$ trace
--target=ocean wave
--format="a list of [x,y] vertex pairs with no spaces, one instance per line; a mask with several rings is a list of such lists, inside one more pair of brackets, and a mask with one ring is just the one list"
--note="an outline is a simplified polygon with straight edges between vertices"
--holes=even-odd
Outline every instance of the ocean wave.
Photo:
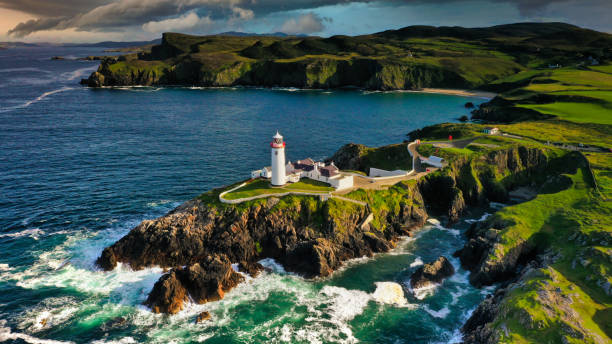
[[55,298],[47,298],[38,305],[28,310],[22,315],[18,317],[19,323],[18,328],[26,330],[28,332],[33,333],[56,326],[65,322],[72,318],[80,309],[78,301],[71,297],[57,297]]
[[429,218],[427,221],[429,224],[436,228],[441,230],[446,231],[456,236],[458,236],[460,235],[460,231],[456,229],[446,227],[441,225],[440,221],[434,218]]
[[441,309],[437,311],[436,311],[432,309],[427,306],[424,306],[423,309],[432,316],[436,318],[440,318],[442,319],[447,317],[450,313],[451,312],[449,308],[448,307],[444,307]]
[[401,285],[397,283],[393,282],[375,282],[376,288],[375,292],[372,294],[372,298],[376,301],[380,303],[385,304],[395,305],[400,307],[404,307],[415,308],[419,305],[409,304],[404,295],[403,289]]
[[467,219],[464,221],[471,224],[477,222],[481,222],[487,219],[491,214],[487,213],[485,213],[478,219]]
[[151,202],[147,203],[147,206],[152,208],[156,208],[160,206],[171,204],[173,208],[181,204],[179,203],[181,202],[176,202],[171,200],[167,200],[163,199],[165,200],[154,201],[156,202]]
[[1,263],[0,266],[0,271],[10,271],[13,269],[8,265],[10,264]]
[[409,281],[407,281],[406,284],[408,288],[408,290],[412,293],[415,298],[419,300],[423,300],[428,297],[434,295],[436,290],[439,286],[439,284],[430,284],[424,287],[418,288],[414,288],[414,289],[409,286]]
[[46,233],[42,230],[38,228],[33,228],[31,229],[27,229],[19,232],[11,233],[6,233],[0,234],[0,238],[5,237],[16,238],[28,236],[35,240],[38,240],[41,235],[45,234]]
[[109,341],[103,340],[96,340],[91,342],[91,344],[130,344],[139,343],[132,337],[126,337],[116,340],[107,340]]
[[424,264],[423,260],[419,257],[418,257],[409,265],[411,268],[415,267],[420,266]]
[[46,92],[42,94],[36,98],[19,105],[6,108],[2,109],[0,109],[0,113],[2,113],[14,110],[21,108],[25,108],[46,98],[54,94],[66,91],[72,90],[75,88],[71,87],[62,87],[62,88]]
[[61,341],[37,338],[30,335],[24,334],[25,333],[12,332],[11,328],[6,326],[6,320],[0,320],[0,342],[12,340],[22,340],[28,343],[33,344],[70,344],[75,342]]

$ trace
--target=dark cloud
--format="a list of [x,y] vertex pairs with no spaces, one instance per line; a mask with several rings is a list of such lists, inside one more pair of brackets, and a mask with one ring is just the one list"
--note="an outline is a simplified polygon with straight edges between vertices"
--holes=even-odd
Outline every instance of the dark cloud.
[[19,11],[42,17],[57,17],[70,16],[85,12],[97,7],[115,1],[113,0],[38,0],[0,0],[0,8],[5,8]]
[[[236,20],[236,13],[252,13],[257,16],[277,12],[321,7],[321,6],[355,2],[369,2],[369,0],[296,0],[289,1],[281,0],[151,0],[147,1],[139,0],[118,0],[92,8],[90,10],[61,18],[31,20],[18,25],[9,32],[12,36],[22,37],[40,30],[75,28],[79,30],[89,30],[93,31],[142,25],[151,22],[166,20],[170,17],[176,17],[189,11],[196,10],[204,15],[213,19],[228,19]],[[30,7],[25,6],[21,8],[25,10]],[[57,26],[50,25],[55,22]],[[17,6],[13,3],[13,8]],[[52,13],[60,12],[57,10]]]
[[[197,12],[200,18],[206,17],[212,20],[234,22],[238,20],[249,20],[255,17],[263,17],[271,13],[313,9],[324,6],[354,3],[358,2],[363,3],[376,2],[385,6],[399,6],[409,4],[442,4],[455,3],[459,6],[462,1],[458,0],[326,0],[79,0],[50,1],[40,0],[0,0],[0,7],[15,9],[37,15],[42,18],[21,23],[10,31],[12,36],[23,37],[37,31],[72,28],[84,31],[103,31],[122,30],[128,27],[137,27],[147,24],[172,20],[193,11]],[[557,5],[578,2],[588,7],[603,6],[603,13],[611,8],[612,0],[487,0],[491,2],[514,4],[524,16],[528,18]],[[440,18],[443,25],[444,18]],[[311,20],[310,24],[316,23]]]
[[33,19],[19,24],[14,28],[8,31],[8,34],[17,37],[23,37],[28,35],[34,32],[61,28],[61,23],[66,20],[66,18],[60,17],[54,17],[50,18]]

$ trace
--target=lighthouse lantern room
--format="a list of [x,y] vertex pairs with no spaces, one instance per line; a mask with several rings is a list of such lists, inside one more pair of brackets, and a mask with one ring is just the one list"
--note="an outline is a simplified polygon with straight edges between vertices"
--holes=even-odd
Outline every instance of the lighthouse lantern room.
[[271,147],[271,165],[272,173],[271,184],[274,186],[283,186],[286,182],[286,177],[285,154],[285,143],[282,136],[278,132],[273,136],[273,140],[270,145]]

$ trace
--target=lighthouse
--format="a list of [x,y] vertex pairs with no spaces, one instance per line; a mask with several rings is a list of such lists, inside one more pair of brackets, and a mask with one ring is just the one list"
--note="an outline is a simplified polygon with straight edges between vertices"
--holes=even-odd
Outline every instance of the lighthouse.
[[285,149],[285,143],[282,136],[278,132],[273,136],[273,140],[270,145],[271,147],[271,165],[272,173],[271,184],[274,186],[283,186],[286,182]]

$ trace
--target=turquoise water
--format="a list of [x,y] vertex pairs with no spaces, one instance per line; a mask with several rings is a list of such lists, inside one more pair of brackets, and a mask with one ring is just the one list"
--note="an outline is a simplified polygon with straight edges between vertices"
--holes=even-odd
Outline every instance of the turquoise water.
[[[483,99],[417,93],[275,89],[132,88],[91,90],[76,84],[98,66],[93,62],[67,60],[51,61],[50,56],[76,57],[103,53],[97,48],[48,48],[0,50],[0,341],[42,343],[46,340],[79,343],[187,343],[316,342],[445,343],[459,340],[458,328],[488,290],[476,290],[467,283],[467,274],[452,260],[459,272],[436,289],[415,293],[407,288],[409,276],[420,264],[451,253],[463,245],[462,231],[469,225],[465,221],[450,229],[429,223],[416,237],[405,240],[393,252],[351,262],[327,279],[309,280],[287,273],[273,261],[264,261],[272,270],[231,290],[222,301],[201,305],[191,304],[176,316],[154,315],[140,305],[163,271],[155,268],[134,272],[123,266],[104,274],[92,264],[103,248],[118,239],[143,220],[154,218],[204,191],[247,177],[250,171],[267,163],[270,136],[278,129],[286,138],[288,159],[328,157],[345,143],[356,142],[374,146],[401,142],[409,131],[434,123],[452,121],[467,113],[462,104]],[[403,287],[402,305],[384,303],[385,289],[377,287],[377,282],[394,282]],[[203,310],[211,311],[214,320],[196,326],[194,317]],[[466,218],[476,220],[484,214],[475,212]]]

